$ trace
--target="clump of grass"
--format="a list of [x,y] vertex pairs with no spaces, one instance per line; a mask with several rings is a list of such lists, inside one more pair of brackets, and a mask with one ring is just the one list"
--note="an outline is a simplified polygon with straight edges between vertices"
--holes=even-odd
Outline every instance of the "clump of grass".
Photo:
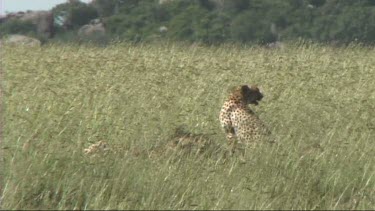
[[[189,46],[176,44],[133,45],[119,43],[103,48],[89,46],[51,45],[36,49],[5,47],[2,60],[5,78],[2,82],[3,92],[4,117],[2,150],[4,155],[4,178],[2,182],[2,209],[370,209],[375,206],[374,153],[372,143],[375,138],[375,123],[374,112],[375,98],[374,49],[354,45],[346,48],[336,48],[311,44],[290,45],[282,49],[272,50],[255,47],[224,46],[218,47]],[[246,154],[246,163],[242,164],[234,157],[225,157],[226,139],[218,121],[218,114],[229,88],[241,84],[258,84],[263,90],[265,97],[255,111],[280,141],[275,145],[263,144]],[[200,154],[167,152],[166,147],[175,137],[210,140],[207,150]],[[125,150],[103,156],[91,157],[84,154],[82,150],[99,141],[104,141],[113,147]],[[185,130],[176,135],[176,129],[181,125],[186,125]]]

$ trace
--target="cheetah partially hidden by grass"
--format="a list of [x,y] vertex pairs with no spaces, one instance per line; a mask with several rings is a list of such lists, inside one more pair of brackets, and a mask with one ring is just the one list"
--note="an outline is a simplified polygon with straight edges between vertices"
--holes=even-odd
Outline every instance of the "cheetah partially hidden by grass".
[[198,155],[202,154],[207,151],[210,147],[212,143],[211,139],[207,135],[201,134],[195,134],[187,131],[183,126],[176,128],[174,134],[170,137],[168,139],[167,143],[147,149],[131,148],[119,145],[109,144],[107,142],[102,140],[92,144],[88,147],[83,150],[84,154],[93,157],[99,157],[110,154],[129,154],[135,157],[141,156],[146,157],[152,158],[165,156],[175,153],[187,155]]
[[224,104],[221,110],[219,119],[222,127],[225,131],[228,143],[231,147],[231,153],[233,153],[237,144],[237,142],[246,146],[253,145],[267,136],[269,136],[270,132],[263,123],[258,117],[248,106],[249,104],[258,105],[258,102],[262,100],[263,96],[258,87],[254,86],[243,85],[235,88],[231,93],[228,99]]

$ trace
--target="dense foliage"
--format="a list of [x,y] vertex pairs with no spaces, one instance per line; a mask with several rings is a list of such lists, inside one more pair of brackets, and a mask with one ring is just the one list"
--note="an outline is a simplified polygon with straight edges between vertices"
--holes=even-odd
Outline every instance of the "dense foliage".
[[8,34],[13,34],[20,33],[18,34],[36,35],[36,30],[37,32],[35,25],[29,22],[25,22],[17,20],[11,20],[0,24],[0,37],[1,37]]
[[[199,41],[206,43],[217,43],[225,41],[267,43],[279,40],[292,40],[301,38],[324,42],[345,42],[358,41],[370,43],[375,41],[375,1],[371,0],[346,1],[340,0],[256,0],[224,0],[220,1],[200,0],[175,0],[160,4],[160,1],[143,0],[139,1],[125,0],[114,0],[108,1],[98,0],[93,2],[107,26],[111,35],[124,39],[133,40],[146,40],[150,38],[161,37],[177,40]],[[162,34],[157,30],[162,26],[166,26],[169,30]]]
[[303,39],[321,42],[346,43],[352,42],[375,43],[375,0],[358,0],[354,1],[340,0],[200,0],[171,0],[167,1],[151,0],[94,0],[89,5],[76,0],[72,1],[56,6],[53,10],[57,24],[57,40],[68,35],[73,39],[75,32],[81,26],[88,23],[91,19],[100,18],[105,24],[110,38],[118,38],[122,40],[139,41],[162,39],[190,41],[212,44],[226,42],[259,43],[263,44],[278,41]]
[[52,11],[54,14],[56,21],[66,29],[70,30],[75,29],[85,24],[89,23],[89,21],[93,19],[98,17],[98,13],[96,9],[90,5],[88,5],[79,1],[71,1],[69,2],[57,5]]

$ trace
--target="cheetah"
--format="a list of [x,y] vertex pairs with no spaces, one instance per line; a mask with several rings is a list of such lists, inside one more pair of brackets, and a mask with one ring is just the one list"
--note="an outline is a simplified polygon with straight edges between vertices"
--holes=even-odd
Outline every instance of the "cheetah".
[[250,87],[247,85],[243,85],[235,88],[230,95],[228,99],[224,104],[220,112],[219,118],[221,125],[225,132],[228,142],[228,144],[232,146],[232,153],[234,152],[235,146],[237,142],[246,146],[253,145],[260,140],[266,135],[270,134],[269,130],[265,126],[255,113],[248,107],[248,104],[258,105],[258,102],[262,100],[263,96],[258,87],[254,85]]
[[104,141],[100,141],[96,143],[89,146],[88,148],[84,149],[84,153],[88,155],[93,154],[100,152],[104,152],[110,150],[109,145]]

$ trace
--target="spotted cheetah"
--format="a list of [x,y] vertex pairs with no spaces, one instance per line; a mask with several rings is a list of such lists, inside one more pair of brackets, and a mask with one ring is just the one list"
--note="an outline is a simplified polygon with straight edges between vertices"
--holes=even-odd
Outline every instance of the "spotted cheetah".
[[230,95],[228,100],[224,104],[220,112],[220,116],[219,117],[221,125],[224,130],[226,134],[229,145],[232,145],[232,150],[234,150],[234,146],[238,142],[247,146],[250,144],[254,144],[264,136],[270,133],[261,120],[256,115],[248,106],[248,104],[258,105],[258,102],[262,100],[263,96],[258,87],[254,86],[243,85],[235,88]]

